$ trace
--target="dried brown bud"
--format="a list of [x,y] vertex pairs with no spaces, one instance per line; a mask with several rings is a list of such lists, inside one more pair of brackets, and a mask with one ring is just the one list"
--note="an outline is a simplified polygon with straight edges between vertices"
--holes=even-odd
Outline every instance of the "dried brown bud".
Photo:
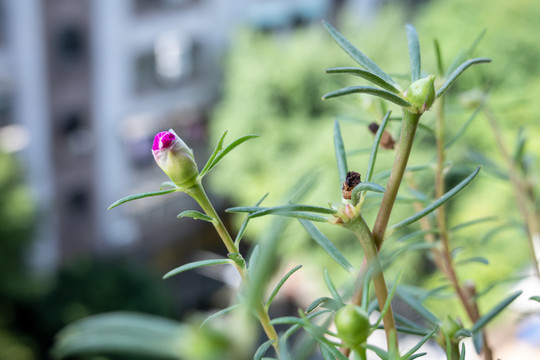
[[[385,130],[383,133],[379,144],[381,148],[386,149],[394,149],[395,143],[395,142],[391,135]],[[371,132],[375,135],[379,129],[379,125],[377,123],[373,122],[371,123],[370,123],[368,127],[370,131]]]
[[346,199],[350,200],[351,199],[352,191],[361,181],[361,177],[360,173],[352,171],[349,171],[346,176],[346,178],[343,184],[342,189],[342,195],[344,199]]

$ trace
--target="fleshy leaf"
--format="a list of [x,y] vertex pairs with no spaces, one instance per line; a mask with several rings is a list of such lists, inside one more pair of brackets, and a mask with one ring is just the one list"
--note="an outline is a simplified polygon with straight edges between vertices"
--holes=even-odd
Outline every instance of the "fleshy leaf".
[[409,294],[400,287],[398,287],[397,292],[400,298],[407,303],[407,304],[427,321],[433,325],[438,325],[440,321],[427,309],[418,301],[411,295]]
[[163,276],[163,280],[173,276],[185,271],[205,266],[217,265],[230,264],[234,264],[233,260],[227,259],[213,259],[209,260],[203,260],[186,264],[172,270]]
[[427,342],[435,333],[438,329],[438,327],[435,327],[431,332],[425,336],[412,348],[406,354],[402,356],[402,359],[406,360],[411,359],[411,357],[415,352],[419,350],[421,346]]
[[485,58],[477,58],[475,59],[471,59],[465,62],[456,68],[450,75],[443,86],[437,91],[436,96],[437,98],[443,95],[454,83],[461,74],[468,68],[473,65],[483,63],[487,63],[491,62],[491,59]]
[[204,326],[208,323],[227,314],[241,307],[241,304],[235,304],[220,310],[214,313],[209,316],[201,323],[200,327]]
[[259,135],[246,135],[237,139],[225,148],[217,153],[215,157],[213,158],[211,163],[207,164],[208,166],[205,165],[204,174],[201,170],[200,178],[212,170],[226,155],[238,146],[248,140],[259,137]]
[[348,170],[347,160],[340,128],[339,123],[336,119],[334,125],[334,140],[335,154],[337,163],[339,179],[341,185],[345,180]]
[[373,175],[373,171],[375,166],[378,150],[382,135],[385,130],[392,111],[388,111],[383,118],[381,124],[378,129],[375,135],[374,142],[372,146],[369,159],[365,177],[365,180],[370,182]]
[[[238,247],[242,238],[244,234],[250,219],[247,216],[242,223],[242,224],[238,232],[234,241],[235,245]],[[258,207],[266,198],[269,194],[270,193],[266,193],[255,205],[255,207]]]
[[386,90],[381,89],[369,86],[350,86],[352,87],[343,88],[323,95],[322,99],[325,100],[336,97],[352,94],[359,93],[363,93],[368,94],[379,97],[394,103],[402,107],[408,107],[412,106],[410,103],[401,97],[390,92]]
[[205,175],[210,169],[210,168],[216,157],[222,149],[223,147],[223,143],[228,131],[225,131],[220,138],[217,145],[215,149],[207,161],[207,162],[201,171],[200,174],[201,177]]
[[420,78],[421,72],[421,61],[420,48],[418,36],[416,29],[411,25],[407,23],[406,28],[408,43],[410,61],[411,69],[411,81],[414,82]]
[[254,356],[253,360],[262,360],[264,355],[269,348],[274,344],[276,340],[275,339],[271,339],[264,342],[264,343],[259,346]]
[[271,304],[273,300],[283,285],[289,278],[291,275],[302,267],[302,265],[298,265],[289,271],[278,283],[272,292],[268,300],[267,299],[266,307],[268,308]]
[[519,296],[521,295],[522,291],[518,291],[506,298],[498,304],[487,313],[478,319],[471,328],[471,332],[475,333],[480,331],[485,325],[495,317]]
[[215,220],[212,217],[197,211],[193,210],[186,210],[176,216],[179,218],[186,217],[190,217],[197,220],[202,220],[210,222],[212,222]]
[[528,299],[536,301],[540,303],[540,296],[533,296]]
[[330,34],[335,40],[342,49],[358,63],[366,69],[384,80],[399,89],[399,85],[387,74],[377,65],[369,58],[353,45],[340,33],[331,25],[327,22],[323,20],[323,24]]
[[369,81],[374,84],[384,89],[396,94],[401,94],[400,90],[380,77],[373,73],[369,71],[354,67],[339,67],[335,68],[326,69],[324,73],[333,74],[349,74],[357,76]]
[[332,295],[333,299],[339,303],[339,304],[343,305],[343,300],[341,296],[337,290],[331,279],[327,269],[324,269],[323,274],[324,272],[324,278],[326,285],[328,289]]
[[351,264],[345,257],[325,235],[314,225],[308,221],[304,220],[299,220],[301,224],[307,232],[318,245],[322,247],[325,252],[329,255],[344,269],[348,272],[353,272],[354,268]]
[[142,198],[156,196],[169,194],[174,192],[179,191],[179,188],[175,188],[173,189],[169,189],[152,192],[149,192],[132,195],[127,196],[118,200],[109,206],[108,209],[109,210],[122,204],[135,200],[142,199]]
[[359,202],[361,192],[368,191],[380,193],[384,193],[385,192],[385,188],[378,184],[372,182],[367,181],[363,182],[362,182],[355,186],[351,194],[351,200],[354,206],[355,205]]
[[70,324],[57,335],[56,342],[52,351],[55,357],[61,359],[78,355],[92,353],[119,353],[129,355],[138,355],[158,359],[183,359],[179,344],[191,330],[182,324],[168,319],[151,315],[123,312],[114,312],[105,314],[95,315]]
[[437,62],[437,66],[438,74],[442,76],[444,73],[444,68],[440,46],[438,39],[434,39],[434,44],[435,54]]
[[394,229],[400,228],[411,224],[435,210],[439,207],[447,202],[457,195],[461,191],[473,180],[480,171],[480,167],[477,167],[469,176],[430,205],[425,208],[421,211],[391,227]]

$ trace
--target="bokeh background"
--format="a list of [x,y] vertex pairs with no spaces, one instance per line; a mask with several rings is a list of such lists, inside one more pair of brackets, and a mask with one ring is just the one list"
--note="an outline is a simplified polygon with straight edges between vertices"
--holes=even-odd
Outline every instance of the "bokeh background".
[[[527,160],[533,175],[539,153],[540,73],[540,2],[531,0],[424,1],[328,0],[0,0],[0,360],[47,359],[55,332],[73,321],[95,313],[117,310],[141,311],[183,320],[196,311],[207,311],[227,305],[236,280],[226,272],[192,272],[163,282],[160,275],[184,262],[209,257],[209,253],[225,254],[211,226],[187,219],[177,220],[176,214],[195,205],[187,196],[150,198],[105,211],[114,200],[133,193],[156,190],[165,177],[154,163],[149,147],[155,133],[172,127],[192,149],[201,165],[224,130],[229,130],[229,139],[253,132],[262,136],[229,155],[210,177],[207,185],[217,208],[252,204],[269,191],[268,204],[276,204],[302,176],[314,179],[316,184],[306,201],[320,206],[339,199],[339,185],[335,169],[331,125],[336,117],[341,121],[352,168],[364,169],[372,137],[365,124],[381,119],[383,110],[378,102],[362,96],[322,102],[320,96],[351,81],[323,74],[323,68],[354,65],[326,34],[319,20],[327,19],[390,74],[400,79],[409,69],[404,23],[416,25],[422,46],[423,72],[436,71],[433,41],[438,38],[446,65],[486,30],[473,55],[492,58],[494,63],[469,71],[453,90],[448,119],[450,129],[456,130],[474,111],[466,106],[489,89],[490,105],[500,120],[507,145],[512,148],[520,131],[528,137]],[[451,151],[450,160],[468,165],[483,163],[487,172],[451,206],[450,224],[493,215],[497,222],[461,232],[455,247],[468,245],[464,253],[480,254],[490,260],[490,266],[475,264],[462,268],[462,276],[476,281],[479,286],[513,278],[526,271],[531,258],[521,229],[503,224],[520,221],[508,181],[496,175],[500,160],[485,121],[480,115]],[[281,312],[306,304],[322,291],[321,269],[335,267],[295,224],[288,229],[280,250],[284,264],[304,264],[303,278],[283,296]],[[408,266],[404,279],[416,285],[436,287],[438,279],[428,258],[420,254],[406,254],[400,263]],[[362,260],[358,245],[342,232],[324,229],[357,264]],[[423,164],[433,159],[432,141],[425,135],[414,150],[412,164]],[[510,341],[516,347],[538,349],[540,336],[519,336],[519,327]],[[253,222],[247,237],[254,239],[265,231],[265,220]],[[510,287],[497,286],[485,304],[491,304]],[[391,163],[392,153],[382,153],[379,171]],[[234,230],[242,219],[227,216],[228,225]],[[446,312],[448,306],[433,302],[433,311]],[[526,307],[517,318],[536,310]],[[394,134],[398,126],[394,122],[389,128]]]

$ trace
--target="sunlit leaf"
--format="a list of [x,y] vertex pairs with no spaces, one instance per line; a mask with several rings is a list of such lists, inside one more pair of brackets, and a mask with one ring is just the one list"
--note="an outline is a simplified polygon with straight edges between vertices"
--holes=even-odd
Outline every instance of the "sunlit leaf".
[[351,264],[345,257],[325,235],[314,225],[308,221],[304,220],[299,220],[301,224],[314,241],[325,250],[326,253],[333,259],[344,269],[348,272],[353,272],[354,268]]
[[410,107],[411,104],[401,97],[389,91],[369,86],[350,86],[352,87],[343,88],[323,95],[322,99],[325,100],[341,96],[352,94],[360,93],[367,94],[379,97],[394,103],[402,107]]
[[387,74],[369,58],[353,45],[341,34],[331,25],[327,22],[323,20],[323,24],[330,34],[335,40],[342,49],[358,63],[366,69],[392,85],[399,89],[399,85]]
[[291,275],[302,267],[302,265],[298,265],[289,271],[278,283],[272,292],[268,300],[267,299],[266,307],[268,308],[271,304],[273,300],[278,293],[281,288]]
[[217,154],[209,165],[204,175],[201,171],[201,177],[212,170],[226,155],[238,146],[247,141],[251,139],[257,138],[260,136],[258,135],[246,135],[239,138],[232,142],[232,143],[222,150]]
[[131,201],[154,196],[164,195],[179,191],[178,187],[173,189],[169,189],[152,192],[149,192],[132,195],[123,198],[118,200],[109,206],[108,209],[109,210],[120,205]]
[[410,61],[411,71],[411,81],[414,82],[420,78],[421,72],[421,58],[419,41],[417,32],[415,28],[411,25],[407,23],[406,28],[408,43]]
[[343,300],[341,296],[337,290],[331,279],[327,269],[324,269],[323,274],[324,272],[324,278],[326,285],[332,296],[339,304],[343,305]]
[[241,307],[241,304],[235,304],[220,310],[207,317],[201,324],[200,327],[204,326],[208,323],[214,320],[224,316],[237,309]]
[[267,351],[276,341],[275,339],[271,339],[264,342],[264,343],[260,345],[255,353],[253,360],[262,360],[262,359],[264,355]]
[[453,60],[446,72],[445,77],[449,77],[452,72],[462,63],[468,58],[472,56],[474,51],[481,40],[484,36],[486,32],[485,28],[474,40],[469,48],[465,50],[460,51],[460,52]]
[[223,148],[223,143],[228,131],[225,131],[220,138],[216,147],[211,155],[207,161],[207,162],[201,171],[199,176],[203,177],[210,169],[216,157]]
[[415,352],[419,350],[421,346],[425,344],[435,333],[438,329],[438,327],[435,327],[431,332],[425,336],[412,348],[404,355],[403,354],[402,359],[410,359],[410,358]]
[[478,167],[466,178],[461,182],[438,199],[430,205],[419,212],[395,225],[391,228],[395,229],[403,227],[413,223],[418,220],[437,209],[439,207],[449,201],[465,188],[476,176],[480,172],[480,167]]
[[341,133],[339,122],[335,119],[334,126],[334,140],[335,154],[337,163],[339,179],[341,185],[345,181],[348,170],[347,161],[345,150]]
[[498,304],[487,313],[478,319],[470,329],[473,333],[477,332],[482,329],[485,325],[495,317],[511,303],[518,297],[521,295],[522,291],[519,291],[512,294],[506,298]]
[[373,73],[369,71],[358,68],[352,67],[338,67],[334,68],[326,69],[325,72],[329,74],[349,74],[361,77],[382,88],[396,94],[401,94],[400,90],[380,77]]
[[178,218],[189,217],[197,220],[202,220],[210,222],[212,222],[215,220],[212,217],[194,210],[187,210],[177,215]]
[[456,68],[450,75],[447,79],[443,86],[436,92],[436,97],[440,97],[454,84],[457,79],[465,70],[471,66],[476,64],[487,63],[491,62],[491,59],[485,58],[478,58],[476,59],[471,59],[465,62]]
[[359,202],[360,198],[360,193],[363,192],[368,191],[380,193],[384,193],[385,192],[385,188],[378,184],[372,182],[366,181],[364,181],[355,186],[352,192],[351,193],[351,200],[353,205],[355,205]]
[[95,315],[73,323],[62,330],[56,337],[56,342],[52,351],[55,357],[61,359],[89,353],[96,354],[115,353],[129,355],[136,355],[159,359],[182,359],[179,343],[186,337],[190,330],[183,324],[164,318],[151,315],[122,312]]
[[205,266],[219,265],[230,264],[234,264],[233,260],[227,259],[212,259],[208,260],[203,260],[190,263],[183,265],[172,270],[167,273],[163,276],[163,280],[173,276],[186,271],[197,268]]
[[[242,224],[235,238],[234,242],[236,247],[238,248],[241,240],[242,239],[245,232],[250,219],[247,216],[242,223]],[[255,205],[255,207],[258,207],[266,198],[269,194],[270,193],[266,193]]]

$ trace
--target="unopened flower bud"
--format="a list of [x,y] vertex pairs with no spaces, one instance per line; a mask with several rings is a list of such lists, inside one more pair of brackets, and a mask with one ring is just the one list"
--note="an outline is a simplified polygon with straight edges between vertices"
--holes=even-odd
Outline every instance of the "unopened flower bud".
[[344,306],[337,311],[335,317],[335,323],[339,338],[347,345],[352,347],[356,347],[366,341],[369,334],[370,328],[369,315],[360,307],[352,304]]
[[405,94],[407,99],[416,109],[420,113],[422,113],[429,109],[433,103],[435,99],[436,94],[434,85],[435,75],[428,75],[430,76],[418,80],[411,84],[409,88]]
[[159,133],[155,136],[152,148],[152,152],[155,160],[159,166],[178,187],[189,188],[194,184],[199,173],[197,165],[194,160],[192,152],[182,140],[176,134],[171,128],[169,131],[164,131]]

